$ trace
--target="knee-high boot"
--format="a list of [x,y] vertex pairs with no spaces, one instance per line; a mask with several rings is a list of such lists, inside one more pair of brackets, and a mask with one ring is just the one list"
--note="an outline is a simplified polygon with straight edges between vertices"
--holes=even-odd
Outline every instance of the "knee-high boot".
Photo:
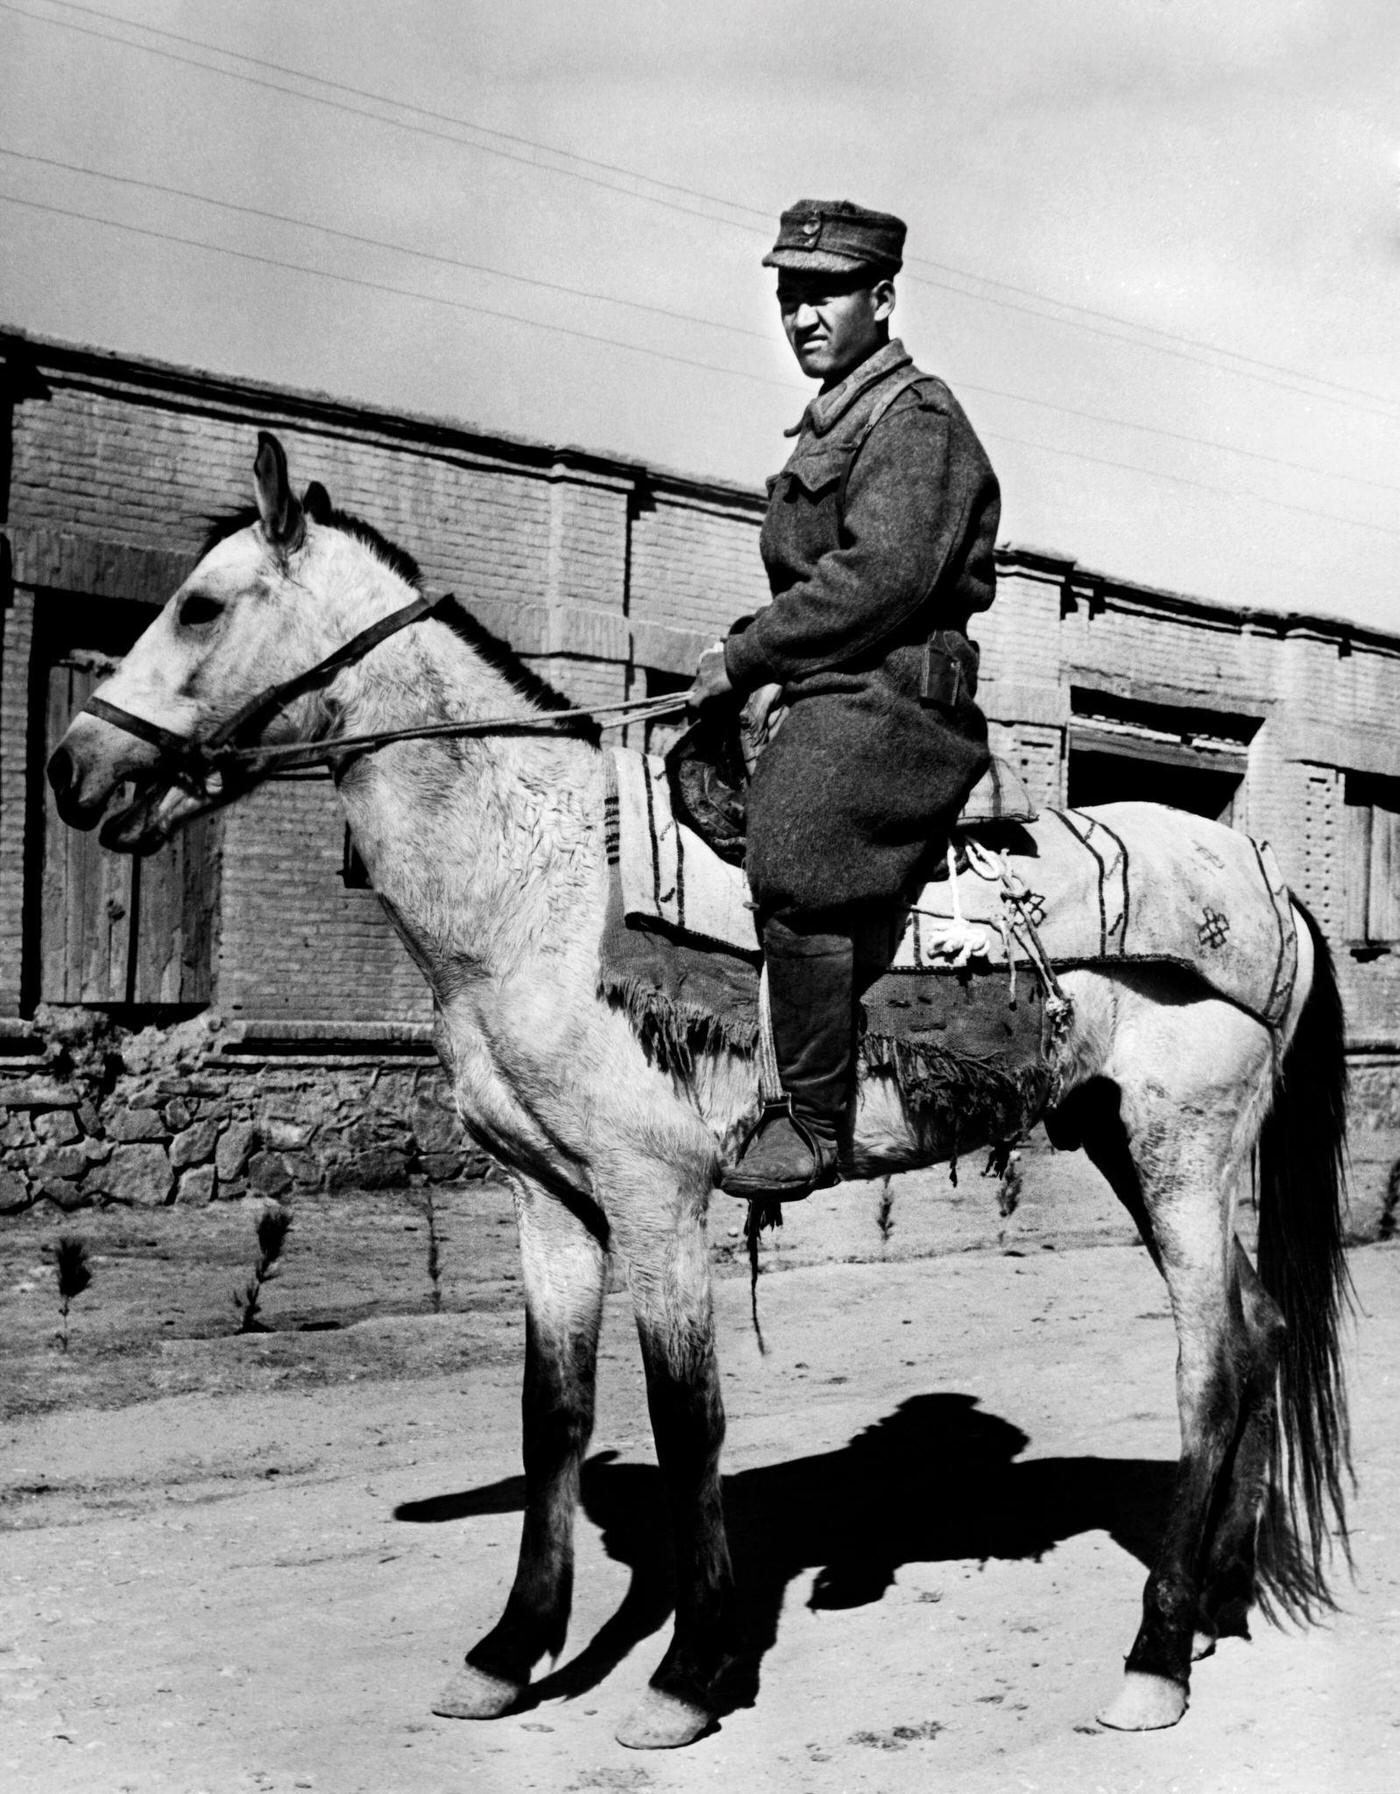
[[854,946],[850,933],[813,927],[792,927],[792,917],[766,919],[762,931],[774,1041],[785,1102],[769,1106],[742,1148],[737,1162],[721,1178],[722,1189],[748,1199],[797,1200],[837,1180],[840,1132],[852,1094],[854,1063]]

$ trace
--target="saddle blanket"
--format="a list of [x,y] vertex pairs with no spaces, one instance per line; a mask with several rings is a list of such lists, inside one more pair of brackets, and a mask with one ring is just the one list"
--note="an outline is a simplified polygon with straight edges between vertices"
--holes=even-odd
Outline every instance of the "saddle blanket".
[[[908,918],[890,973],[947,971],[960,964],[982,970],[1035,963],[1028,918],[1047,959],[1056,970],[1126,962],[1175,964],[1196,974],[1211,990],[1274,1029],[1287,1013],[1297,969],[1297,936],[1288,891],[1270,847],[1207,819],[1160,805],[1125,803],[1084,810],[1046,811],[1033,823],[998,826],[998,853],[979,850],[973,834],[967,868],[926,885]],[[619,867],[623,918],[631,926],[651,927],[747,956],[760,953],[755,920],[742,870],[723,861],[673,814],[665,764],[660,757],[614,749],[609,794],[609,848]],[[1005,870],[1020,901],[1008,901]]]

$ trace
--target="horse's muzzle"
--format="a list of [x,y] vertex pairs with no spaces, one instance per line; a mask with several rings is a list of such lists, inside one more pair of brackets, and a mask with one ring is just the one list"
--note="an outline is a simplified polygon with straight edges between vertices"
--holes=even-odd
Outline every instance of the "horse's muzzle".
[[82,770],[76,758],[66,744],[60,743],[50,757],[47,767],[47,778],[54,796],[59,815],[65,824],[83,831],[92,829],[102,817],[109,793],[104,792],[95,801],[83,793],[84,782]]
[[170,781],[158,769],[156,750],[81,712],[53,751],[47,765],[47,776],[61,821],[84,833],[102,824],[101,844],[111,850],[139,854],[156,850],[169,837],[170,827],[165,813]]

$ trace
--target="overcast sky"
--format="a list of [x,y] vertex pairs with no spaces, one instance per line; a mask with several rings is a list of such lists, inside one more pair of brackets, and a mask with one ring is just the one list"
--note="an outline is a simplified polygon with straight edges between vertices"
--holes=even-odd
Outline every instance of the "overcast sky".
[[1336,613],[1400,632],[1400,6],[1393,0],[667,0],[410,0],[297,5],[290,0],[0,0],[0,321],[60,338],[281,382],[754,485],[778,466],[808,392],[782,341],[763,255],[780,209],[798,196],[847,197],[903,215],[911,228],[896,325],[921,365],[948,378],[983,436],[1004,483],[1004,539],[1059,550],[1097,571],[1233,603]]

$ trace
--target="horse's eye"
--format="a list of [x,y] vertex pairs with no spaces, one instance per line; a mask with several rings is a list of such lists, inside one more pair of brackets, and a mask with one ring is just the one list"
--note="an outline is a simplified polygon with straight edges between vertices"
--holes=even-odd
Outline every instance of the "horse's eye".
[[224,606],[221,602],[203,593],[195,592],[183,598],[179,611],[179,623],[186,627],[198,627],[215,622],[222,614]]

